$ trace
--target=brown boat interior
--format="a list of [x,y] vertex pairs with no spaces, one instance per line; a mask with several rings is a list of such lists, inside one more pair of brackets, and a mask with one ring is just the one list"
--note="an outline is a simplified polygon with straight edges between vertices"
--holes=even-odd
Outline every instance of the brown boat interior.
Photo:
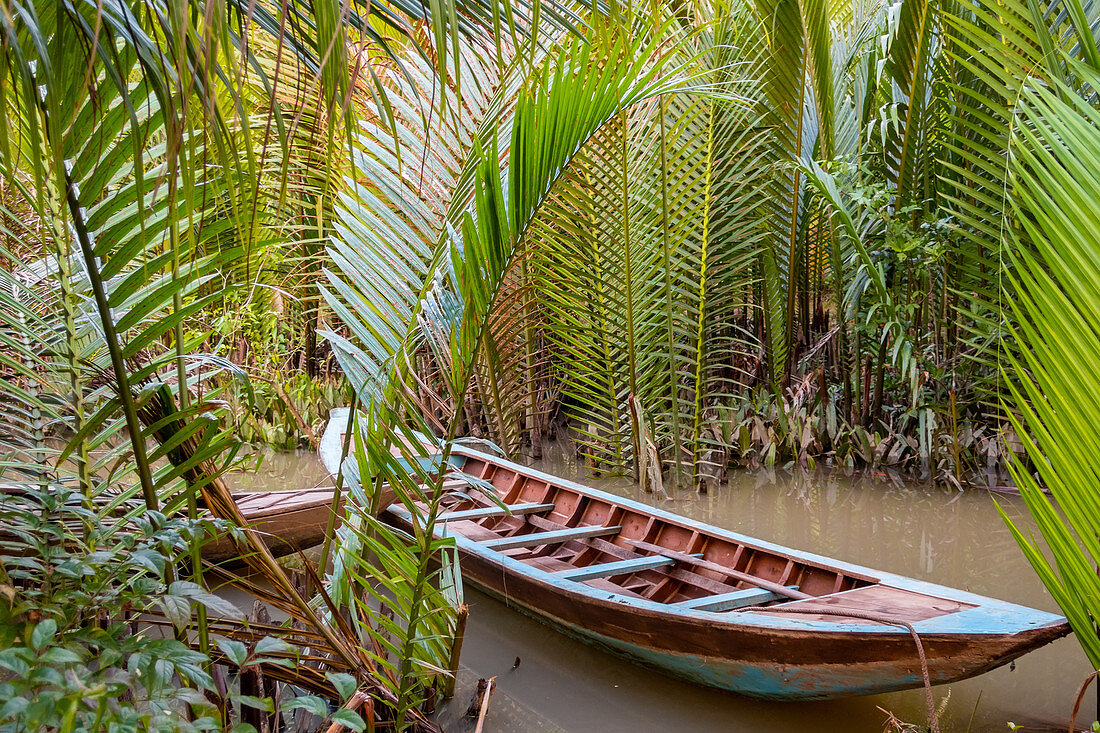
[[[848,611],[885,615],[909,624],[974,607],[967,604],[880,584],[876,578],[705,532],[578,491],[565,482],[496,462],[493,458],[463,451],[462,473],[491,483],[497,493],[494,499],[455,476],[445,482],[453,491],[440,518],[449,530],[559,578],[607,592],[616,601],[639,599],[666,605],[672,610],[724,613],[746,608],[767,613],[769,609],[798,609],[801,618],[850,623],[874,623],[868,620],[837,617]],[[294,491],[239,493],[235,497],[242,514],[263,536],[277,555],[322,541],[331,513],[331,487]],[[214,561],[234,556],[234,545],[226,539],[204,547],[204,555]]]
[[[322,541],[328,526],[332,508],[334,487],[314,487],[306,489],[275,491],[233,492],[234,501],[248,525],[257,531],[276,557],[310,547]],[[202,550],[204,557],[211,562],[241,565],[238,544],[229,536],[223,535],[205,544]]]
[[[495,500],[468,486],[449,503],[439,520],[451,531],[540,570],[628,599],[640,599],[669,605],[671,610],[725,612],[741,609],[798,608],[808,618],[850,622],[831,614],[852,610],[865,613],[888,611],[891,617],[911,623],[973,607],[962,603],[878,584],[877,579],[709,534],[598,498],[473,455],[467,456],[461,472],[492,483],[498,494]],[[852,623],[873,623],[851,618]]]

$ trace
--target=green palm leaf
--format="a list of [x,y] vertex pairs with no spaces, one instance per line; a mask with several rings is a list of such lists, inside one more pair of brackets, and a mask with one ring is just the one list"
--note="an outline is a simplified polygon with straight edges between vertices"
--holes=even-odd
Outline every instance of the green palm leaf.
[[[1006,376],[1012,405],[1020,416],[1012,418],[1037,469],[1038,480],[1017,460],[1012,470],[1043,540],[1031,537],[1006,518],[1025,554],[1069,620],[1093,666],[1100,669],[1100,643],[1094,627],[1100,618],[1100,583],[1094,570],[1100,558],[1100,498],[1095,456],[1096,442],[1095,422],[1100,416],[1100,379],[1094,358],[1100,347],[1100,268],[1096,263],[1096,237],[1100,235],[1100,220],[1093,204],[1100,188],[1095,162],[1100,159],[1100,115],[1092,102],[1073,88],[1056,81],[1049,88],[1038,84],[1025,86],[1021,93],[1019,139],[1011,161],[1014,215],[1021,227],[1011,233],[1013,267],[1008,275],[1015,326],[1010,332],[1020,357],[1010,356]],[[1091,88],[1100,81],[1096,71],[1073,64],[1074,75]],[[1051,498],[1041,492],[1040,482],[1051,490]]]
[[[370,227],[349,227],[331,249],[340,270],[330,273],[326,297],[350,328],[354,341],[332,336],[341,364],[357,386],[365,411],[355,440],[362,441],[354,467],[348,524],[336,553],[332,581],[333,595],[369,619],[378,612],[361,598],[365,579],[355,576],[355,560],[366,546],[383,558],[385,568],[402,580],[399,601],[388,605],[402,622],[390,629],[396,640],[386,656],[398,660],[391,668],[391,684],[404,700],[419,678],[413,671],[444,667],[443,648],[429,641],[443,635],[454,613],[449,600],[434,590],[428,562],[445,548],[431,533],[444,498],[445,465],[486,341],[493,330],[494,306],[518,266],[525,236],[580,148],[612,119],[639,102],[691,82],[655,60],[674,58],[677,49],[659,50],[659,40],[634,40],[610,31],[585,43],[569,42],[534,71],[518,95],[511,114],[507,178],[501,177],[497,127],[480,132],[470,147],[470,206],[442,220],[418,195],[405,197],[402,185],[390,185],[379,194],[360,188],[360,200],[347,199],[352,212],[388,227],[394,238],[375,236]],[[417,458],[429,429],[410,398],[415,354],[425,348],[434,356],[447,397],[457,406],[438,445],[439,456],[425,465]],[[415,519],[410,542],[397,539],[392,529],[372,519],[381,506],[385,486]],[[404,283],[388,301],[376,296],[391,283]],[[441,169],[440,176],[456,177],[454,167]],[[599,62],[603,64],[599,74],[585,73]]]

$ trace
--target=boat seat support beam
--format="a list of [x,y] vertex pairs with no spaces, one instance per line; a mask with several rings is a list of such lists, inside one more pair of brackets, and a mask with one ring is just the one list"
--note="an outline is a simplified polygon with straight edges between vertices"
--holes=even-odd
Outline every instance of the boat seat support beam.
[[621,526],[581,526],[552,531],[525,534],[487,541],[483,543],[484,547],[498,551],[510,549],[562,543],[569,540],[617,534],[621,531]]
[[610,577],[639,572],[645,570],[663,567],[677,563],[677,559],[660,556],[649,556],[638,558],[590,565],[554,573],[555,577],[579,582],[593,579]]
[[724,594],[707,596],[671,604],[675,609],[720,612],[782,600],[787,600],[785,596],[766,589],[756,588],[750,588]]
[[437,521],[448,521],[471,520],[493,517],[516,516],[540,513],[554,508],[554,504],[526,503],[502,507],[495,506],[449,512],[439,516]]

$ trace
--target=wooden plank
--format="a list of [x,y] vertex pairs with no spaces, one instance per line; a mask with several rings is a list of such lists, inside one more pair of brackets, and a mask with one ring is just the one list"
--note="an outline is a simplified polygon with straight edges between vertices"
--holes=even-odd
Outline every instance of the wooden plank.
[[[882,585],[862,587],[827,596],[817,597],[795,603],[784,604],[782,608],[802,609],[805,613],[800,613],[800,618],[860,624],[866,620],[852,617],[845,619],[843,613],[848,612],[858,615],[870,614],[888,617],[892,620],[914,623],[975,608],[974,604],[967,603]],[[822,610],[821,615],[812,614],[816,610]]]
[[[522,562],[533,567],[553,573],[558,571],[572,569],[572,566],[565,562],[549,556],[538,556],[540,557],[523,558]],[[643,597],[605,579],[592,579],[589,583],[590,587],[595,588],[629,598],[643,600]]]
[[635,559],[589,565],[561,571],[554,574],[558,577],[579,582],[590,579],[612,577],[618,575],[633,573],[674,564],[677,560],[660,556],[650,556]]
[[[719,582],[685,568],[673,567],[667,571],[668,579],[678,581],[706,591],[709,595],[719,595],[738,590],[735,585]],[[599,538],[584,539],[585,543],[606,554],[625,560],[647,557],[629,549]],[[648,592],[643,597],[651,597]],[[661,581],[658,585],[665,582]]]
[[461,535],[475,542],[483,542],[501,539],[501,535],[494,531],[479,524],[473,520],[458,520],[447,525],[447,531],[451,534]]
[[784,597],[769,590],[758,588],[748,588],[725,594],[703,597],[675,603],[669,605],[678,609],[685,609],[716,612],[728,611],[743,607],[752,606],[779,600],[784,600]]
[[670,577],[677,581],[703,590],[712,595],[719,595],[739,590],[736,585],[717,581],[686,567],[673,567],[667,571]]
[[533,515],[525,517],[525,521],[529,523],[533,526],[540,529],[550,531],[566,528],[566,525],[555,522],[540,516]]
[[333,487],[303,490],[258,492],[235,492],[233,496],[243,516],[250,522],[260,518],[293,512],[316,507],[326,507],[331,505],[333,496]]
[[478,519],[491,517],[524,515],[542,512],[554,508],[554,504],[525,503],[503,507],[486,507],[475,509],[463,510],[445,513],[438,517],[438,521],[448,521]]
[[607,554],[622,560],[637,559],[645,556],[635,551],[600,538],[591,538],[584,541],[584,542],[602,553]]
[[694,557],[689,554],[665,548],[654,544],[636,540],[626,539],[627,543],[638,548],[670,557],[691,565],[716,572],[754,586],[772,591],[782,596],[797,600],[813,598],[813,596],[786,587],[713,562]]
[[553,531],[526,534],[504,538],[483,543],[489,549],[500,550],[551,544],[559,544],[568,540],[616,534],[622,529],[618,526],[609,527],[596,525],[576,527]]
[[[675,580],[701,589],[712,595],[717,595],[738,590],[736,586],[722,583],[684,568],[674,567],[667,571],[668,578],[659,582],[655,586],[663,585],[668,581]],[[604,553],[624,560],[646,557],[634,551],[599,538],[591,538],[583,541]],[[647,591],[643,597],[652,598],[651,594]]]

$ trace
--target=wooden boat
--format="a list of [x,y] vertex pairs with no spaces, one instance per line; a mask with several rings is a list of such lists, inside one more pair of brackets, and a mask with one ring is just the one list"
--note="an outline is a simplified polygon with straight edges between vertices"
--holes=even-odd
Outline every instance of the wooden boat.
[[[449,502],[434,531],[455,538],[465,581],[568,634],[639,663],[700,684],[768,699],[816,699],[887,692],[923,685],[925,674],[934,685],[981,674],[1070,632],[1063,617],[998,600],[821,557],[706,525],[464,447],[455,447],[451,461],[456,471],[490,482],[498,493],[497,502],[469,485]],[[322,444],[322,458],[331,471],[338,470],[345,414],[333,418]],[[386,511],[387,520],[408,529],[415,519],[396,503]]]
[[[276,557],[307,549],[323,542],[332,512],[333,486],[298,490],[245,492],[234,492],[234,498],[249,526],[258,532]],[[216,563],[231,561],[239,555],[234,543],[226,536],[205,544],[202,551],[204,559]]]

